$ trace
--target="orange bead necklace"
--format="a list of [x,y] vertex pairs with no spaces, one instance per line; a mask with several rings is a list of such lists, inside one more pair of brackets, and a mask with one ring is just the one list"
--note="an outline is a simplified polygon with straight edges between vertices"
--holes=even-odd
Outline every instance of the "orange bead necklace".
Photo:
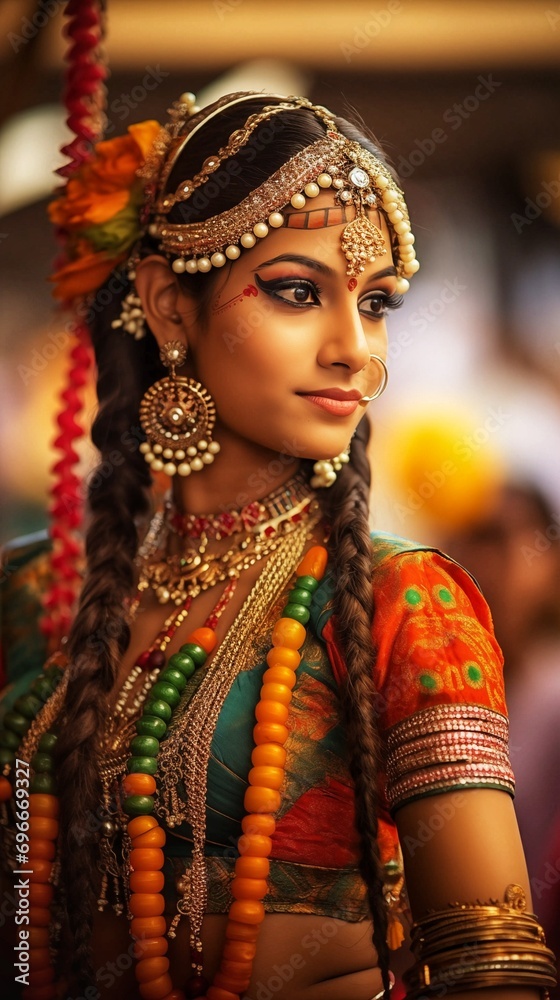
[[[238,1000],[250,983],[258,933],[266,912],[262,902],[266,894],[270,855],[286,760],[287,718],[306,632],[312,595],[325,571],[328,556],[325,547],[315,546],[307,552],[297,569],[297,578],[283,613],[274,628],[260,695],[255,711],[254,746],[244,803],[246,810],[231,889],[234,900],[230,908],[220,966],[211,986],[204,977],[201,949],[191,948],[192,973],[183,990],[175,988],[170,977],[166,931],[163,864],[166,835],[153,813],[159,746],[189,677],[202,666],[216,645],[215,625],[234,589],[228,587],[203,627],[195,630],[159,673],[136,724],[137,736],[132,740],[128,774],[123,782],[124,809],[130,817],[126,830],[130,839],[130,929],[134,942],[135,971],[141,1000]],[[28,986],[23,991],[24,1000],[55,1000],[57,989],[50,949],[49,928],[54,890],[51,880],[58,836],[58,795],[33,793],[29,796],[29,861],[32,868],[30,894],[30,956],[34,960]],[[51,768],[56,735],[45,732],[32,765],[36,771],[42,761],[47,773]]]
[[[291,591],[283,614],[275,626],[258,704],[255,711],[256,723],[253,733],[255,744],[244,802],[247,813],[244,818],[231,890],[234,900],[229,911],[224,949],[219,969],[211,986],[203,976],[202,951],[191,950],[192,974],[183,991],[174,988],[169,972],[163,890],[165,832],[153,814],[157,757],[158,737],[147,737],[154,742],[132,742],[128,776],[124,780],[125,810],[132,817],[126,829],[131,840],[130,910],[133,915],[130,931],[135,941],[136,975],[142,1000],[185,1000],[198,997],[208,1000],[239,1000],[240,994],[249,986],[259,930],[265,915],[262,901],[268,891],[269,858],[275,826],[274,813],[278,810],[286,756],[284,745],[289,733],[285,725],[306,632],[312,595],[325,571],[328,556],[325,548],[317,545],[307,552],[297,570],[296,585]],[[194,631],[159,676],[136,729],[142,734],[142,722],[168,715],[160,701],[172,708],[180,701],[181,687],[215,648],[216,638],[213,628],[203,627]]]

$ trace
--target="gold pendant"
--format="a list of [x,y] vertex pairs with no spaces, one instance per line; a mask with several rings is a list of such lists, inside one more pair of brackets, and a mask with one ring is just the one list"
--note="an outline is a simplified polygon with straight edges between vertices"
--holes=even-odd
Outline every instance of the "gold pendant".
[[386,252],[386,245],[383,235],[377,226],[365,215],[359,215],[344,227],[341,238],[341,247],[349,263],[346,274],[356,277],[363,272],[366,263],[375,261],[376,257]]

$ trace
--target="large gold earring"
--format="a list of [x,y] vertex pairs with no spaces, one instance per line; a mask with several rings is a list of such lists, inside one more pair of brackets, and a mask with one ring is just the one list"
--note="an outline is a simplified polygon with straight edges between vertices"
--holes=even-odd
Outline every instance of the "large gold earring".
[[139,448],[153,471],[163,470],[167,475],[187,476],[212,463],[216,454],[220,451],[220,444],[211,438],[216,416],[215,404],[209,392],[198,382],[190,377],[178,376],[175,369],[185,363],[187,355],[186,347],[179,341],[169,341],[160,348],[161,361],[170,371],[170,375],[160,380],[148,389],[142,399],[140,407],[140,422],[147,439]]

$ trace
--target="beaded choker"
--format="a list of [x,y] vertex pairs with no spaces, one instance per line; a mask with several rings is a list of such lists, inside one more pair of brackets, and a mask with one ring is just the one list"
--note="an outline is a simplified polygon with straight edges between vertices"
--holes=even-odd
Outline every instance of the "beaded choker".
[[220,540],[241,532],[252,532],[268,536],[274,533],[286,518],[296,522],[300,519],[311,499],[308,481],[303,472],[299,473],[268,496],[258,501],[252,501],[239,509],[229,507],[219,513],[206,515],[184,514],[178,511],[170,500],[166,500],[164,518],[170,529],[182,537],[194,539],[205,537],[212,540]]
[[[156,516],[138,556],[140,575],[138,586],[139,594],[151,587],[161,605],[173,602],[176,606],[223,581],[237,579],[243,571],[266,558],[276,550],[282,538],[294,531],[303,521],[310,532],[321,518],[320,508],[303,474],[299,474],[262,501],[253,503],[238,511],[228,511],[216,515],[200,516],[173,514]],[[171,529],[180,536],[200,542],[197,546],[190,545],[180,553],[167,553],[167,545]],[[208,552],[208,540],[241,535],[242,530],[246,532],[226,551]]]

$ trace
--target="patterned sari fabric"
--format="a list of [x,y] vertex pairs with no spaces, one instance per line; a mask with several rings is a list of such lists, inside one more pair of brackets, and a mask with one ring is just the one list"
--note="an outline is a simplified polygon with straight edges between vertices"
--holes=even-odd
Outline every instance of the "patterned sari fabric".
[[[503,657],[494,636],[490,611],[471,575],[437,550],[426,550],[390,536],[374,536],[375,569],[373,638],[377,656],[372,675],[376,692],[374,709],[386,744],[386,773],[382,791],[392,812],[405,802],[424,795],[470,787],[495,787],[513,794],[514,784],[508,757],[508,732],[503,680]],[[347,671],[335,641],[335,622],[325,618],[322,630],[336,678],[342,685]]]
[[[493,635],[490,613],[476,585],[467,572],[440,553],[388,535],[376,534],[372,539],[374,558],[373,586],[375,606],[373,637],[376,656],[371,670],[376,693],[374,707],[385,748],[379,783],[383,807],[379,829],[380,850],[388,873],[398,869],[399,845],[393,816],[396,810],[412,798],[466,787],[491,787],[513,792],[513,779],[507,756],[507,732],[500,652]],[[347,741],[340,715],[340,687],[346,683],[347,671],[336,641],[336,625],[332,613],[333,579],[327,574],[314,596],[309,627],[289,714],[286,773],[273,841],[268,894],[263,903],[269,912],[315,913],[354,922],[368,918],[366,888],[358,871],[359,839],[354,826],[355,805]],[[270,645],[270,625],[283,605],[281,600],[255,637],[249,667],[238,672],[220,713],[212,742],[208,777],[206,845],[208,884],[207,912],[226,913],[232,901],[229,891],[241,823],[251,752],[255,710]],[[176,884],[188,873],[192,842],[190,827],[185,820],[167,831],[166,891],[170,913],[177,907]],[[26,587],[18,591],[29,607],[30,591],[41,579],[27,570]],[[182,707],[187,721],[189,696],[202,681],[197,673],[191,692],[187,687]],[[12,594],[9,616],[18,618],[16,596]],[[185,720],[185,750],[188,754],[188,726]]]

